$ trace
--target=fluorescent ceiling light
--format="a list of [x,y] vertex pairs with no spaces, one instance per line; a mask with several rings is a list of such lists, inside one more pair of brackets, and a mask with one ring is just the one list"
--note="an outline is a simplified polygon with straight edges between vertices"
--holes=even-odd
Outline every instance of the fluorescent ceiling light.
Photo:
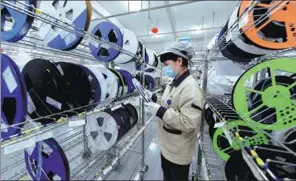
[[129,5],[129,10],[132,11],[137,11],[141,10],[142,2],[143,1],[128,1]]

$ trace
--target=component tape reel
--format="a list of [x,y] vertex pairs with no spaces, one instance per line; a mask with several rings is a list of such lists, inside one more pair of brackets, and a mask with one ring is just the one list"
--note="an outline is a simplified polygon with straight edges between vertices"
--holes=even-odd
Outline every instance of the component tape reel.
[[[56,66],[47,60],[41,59],[33,59],[26,64],[23,69],[22,72],[24,76],[26,84],[29,94],[30,102],[29,100],[30,107],[35,109],[30,110],[29,113],[30,117],[33,119],[50,115],[56,113],[64,111],[71,109],[70,108],[67,103],[67,98],[65,88],[66,83],[63,78]],[[58,119],[62,116],[60,115],[55,115],[50,118],[44,118],[37,121],[43,124],[51,123],[55,121],[53,118]],[[68,113],[71,115],[73,113]]]
[[[295,25],[296,13],[296,8],[293,2],[276,0],[274,1],[264,1],[262,0],[257,3],[252,11],[248,12],[247,19],[246,23],[241,26],[240,30],[246,33],[244,33],[245,38],[256,46],[268,49],[275,50],[284,49],[288,48],[295,47],[296,43],[296,32]],[[249,7],[250,1],[241,1],[239,9],[238,16],[241,16]],[[269,11],[275,7],[271,14]],[[263,18],[263,17],[267,12],[267,17]],[[259,22],[261,23],[255,23],[255,21]]]
[[89,103],[90,104],[92,104],[89,107],[90,109],[95,108],[100,101],[101,99],[101,87],[99,82],[97,78],[93,72],[88,68],[82,65],[80,65],[84,71],[86,74],[87,72],[89,83],[90,81],[92,95],[91,99]]
[[[252,67],[245,72],[237,81],[233,89],[233,97],[232,99],[235,110],[240,114],[247,115],[247,119],[253,122],[253,124],[260,128],[268,130],[278,130],[290,128],[296,125],[296,118],[293,113],[296,108],[295,105],[295,100],[296,84],[294,80],[289,76],[276,76],[276,70],[280,70],[283,72],[295,73],[296,71],[295,66],[290,66],[295,63],[295,59],[281,58],[266,61],[258,64]],[[262,70],[266,70],[266,68],[270,70],[271,79],[271,83],[266,87],[262,90],[256,90],[252,87],[245,86],[247,81],[256,73]],[[253,114],[260,113],[262,109],[267,109],[272,110],[275,114],[277,118],[275,122],[271,124],[267,122],[264,123],[253,118]],[[253,92],[258,94],[261,101],[260,105],[256,105],[256,107],[251,107],[251,109],[248,105],[247,94]]]
[[67,28],[71,28],[72,32],[63,29],[57,26],[41,22],[36,26],[40,27],[39,31],[39,35],[43,40],[45,44],[52,48],[62,50],[71,50],[76,48],[82,40],[84,32],[88,30],[90,23],[92,12],[92,8],[91,4],[89,0],[75,1],[57,0],[53,0],[55,1],[49,0],[51,1],[44,1],[40,2],[39,9],[44,12],[68,24]]
[[[123,37],[123,49],[136,55],[138,51],[139,47],[139,43],[137,38],[133,31],[130,30],[125,28],[120,29],[121,32]],[[129,55],[122,53],[121,53],[114,59],[114,63],[117,64],[119,64],[126,63],[132,60],[134,58]]]
[[[29,148],[24,151],[26,167],[29,174],[34,181],[41,180],[70,180],[70,172],[69,163],[65,154],[62,148],[55,139],[51,138],[40,142],[37,142],[36,146],[30,150]],[[40,168],[40,177],[37,173]]]
[[[16,42],[24,38],[28,32],[35,18],[12,8],[1,5],[1,40],[11,42]],[[27,0],[22,3],[26,4],[23,8],[31,12],[35,11],[32,9],[31,5],[32,6],[36,7],[37,3],[37,0]],[[12,23],[11,28],[6,24],[9,24],[7,18],[11,18],[12,19]],[[17,2],[11,1],[9,3],[15,4]]]
[[126,85],[127,85],[127,93],[132,93],[134,92],[135,88],[132,81],[133,77],[128,71],[117,69],[118,72],[124,77]]
[[[229,31],[226,37],[226,41],[228,42],[231,41],[239,48],[245,52],[250,54],[254,54],[259,56],[262,55],[268,54],[274,52],[271,50],[269,50],[258,47],[248,42],[248,40],[243,37],[245,36],[240,36],[238,37],[236,36],[240,34],[239,30],[239,26],[237,25],[238,26],[234,27],[233,31]],[[238,17],[238,13],[239,7],[237,7],[232,13],[228,23],[228,29],[230,29],[232,24],[235,22]]]
[[107,91],[106,100],[108,99],[112,99],[116,98],[116,97],[118,93],[118,82],[116,80],[117,77],[108,69],[103,66],[97,65],[89,65],[90,68],[90,66],[102,73],[105,79],[105,80],[107,87]]
[[5,54],[1,54],[1,94],[1,120],[2,118],[1,124],[1,128],[5,128],[1,130],[1,139],[3,140],[7,139],[11,136],[17,134],[22,130],[20,128],[24,126],[21,124],[16,127],[12,127],[6,128],[7,127],[11,125],[22,123],[26,120],[27,112],[27,91],[24,79],[18,67],[12,59]]
[[75,109],[76,112],[82,112],[87,108],[82,106],[87,106],[91,100],[92,96],[91,87],[88,77],[88,75],[83,69],[80,65],[67,62],[56,62],[55,65],[59,71],[61,73],[62,77],[66,83],[63,90],[66,94],[67,102],[71,109],[75,108],[84,107],[80,109]]
[[[110,22],[101,22],[92,29],[90,33],[94,36],[98,36],[101,39],[109,42],[121,48],[122,48],[123,44],[123,37],[121,32],[120,29]],[[115,58],[119,56],[120,52],[120,51],[114,48],[106,43],[98,43],[97,41],[91,40],[89,43],[89,47],[92,54],[97,60],[105,62],[109,62],[114,60]]]
[[107,91],[107,84],[105,80],[105,78],[102,73],[103,72],[100,72],[97,68],[96,70],[95,66],[89,65],[83,65],[86,67],[93,72],[93,73],[96,77],[98,81],[100,86],[101,94],[100,100],[101,102],[105,100],[106,99]]

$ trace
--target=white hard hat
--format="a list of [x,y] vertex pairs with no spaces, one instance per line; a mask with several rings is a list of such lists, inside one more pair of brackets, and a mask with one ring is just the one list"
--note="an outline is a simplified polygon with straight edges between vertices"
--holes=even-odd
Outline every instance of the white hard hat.
[[195,52],[193,47],[191,43],[187,42],[185,43],[183,42],[179,42],[167,48],[165,48],[165,50],[160,54],[159,55],[159,56],[163,55],[167,53],[174,53],[172,54],[178,55],[189,60],[194,56]]

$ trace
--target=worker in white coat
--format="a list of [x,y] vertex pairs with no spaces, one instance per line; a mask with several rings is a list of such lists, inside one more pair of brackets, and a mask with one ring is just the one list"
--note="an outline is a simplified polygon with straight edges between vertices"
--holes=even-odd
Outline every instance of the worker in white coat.
[[150,95],[153,102],[146,103],[150,112],[160,118],[158,129],[159,139],[159,143],[161,154],[161,164],[164,175],[164,180],[188,180],[189,170],[195,149],[199,127],[201,120],[203,99],[203,95],[197,82],[190,73],[188,66],[194,53],[193,47],[187,43],[178,43],[171,47],[167,48],[164,52],[160,54],[160,60],[164,65],[163,71],[166,76],[173,78],[172,82],[168,84],[161,99],[158,99],[156,95],[148,91],[146,92]]

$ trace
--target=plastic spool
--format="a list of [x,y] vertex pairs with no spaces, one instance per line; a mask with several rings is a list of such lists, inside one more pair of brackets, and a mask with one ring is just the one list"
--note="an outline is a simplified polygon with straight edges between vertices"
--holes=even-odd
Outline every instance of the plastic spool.
[[122,75],[116,70],[114,69],[108,69],[112,72],[113,72],[114,75],[116,75],[118,84],[118,93],[117,97],[120,97],[126,94],[127,92],[127,87],[125,85],[124,79]]
[[[255,6],[253,10],[249,12],[245,23],[240,28],[241,31],[245,31],[244,36],[251,42],[255,45],[261,47],[274,50],[290,48],[295,47],[296,43],[296,28],[295,20],[296,18],[296,8],[293,3],[288,1],[283,1],[276,0],[272,1],[261,1]],[[238,15],[242,15],[249,7],[250,1],[242,1],[240,5]],[[272,13],[268,13],[267,18],[262,18],[262,16],[275,6],[278,6],[272,10]],[[261,19],[258,21],[264,20],[260,23],[257,23],[253,26],[258,19]]]
[[[123,37],[121,32],[120,29],[110,22],[102,22],[97,25],[91,30],[91,35],[97,36],[101,39],[114,44],[115,45],[121,48],[123,47]],[[100,43],[97,41],[91,40],[89,44],[89,47],[92,54],[97,60],[105,62],[109,62],[114,60],[114,59],[118,57],[121,52],[106,43]]]
[[127,94],[128,92],[129,94],[134,92],[135,88],[132,81],[133,77],[129,72],[124,70],[116,69],[116,71],[118,71],[122,76],[124,80],[125,86],[127,90]]
[[[296,151],[296,143],[293,143],[293,139],[294,141],[296,137],[296,127],[292,127],[294,128],[291,128],[283,130],[278,130],[274,131],[271,133],[271,137],[274,138],[270,141],[272,141],[273,145],[280,146],[279,143],[283,143],[289,148],[294,151]],[[290,142],[292,143],[289,143]]]
[[[28,32],[34,20],[34,17],[30,16],[12,8],[1,5],[1,40],[4,41],[12,42],[16,42],[24,38]],[[24,9],[29,11],[32,12],[34,11],[32,7],[30,6],[32,6],[36,7],[37,3],[37,0],[25,0],[27,1],[22,2],[28,6],[24,5]],[[12,18],[12,25],[11,29],[6,30],[5,26],[7,22],[6,18],[4,17],[11,18]],[[16,5],[16,2],[12,1],[8,2]]]
[[[249,146],[261,144],[268,144],[268,140],[264,133],[261,132],[261,130],[253,126],[247,122],[238,120],[239,121],[232,121],[227,123],[227,130],[236,129],[240,136],[245,139],[247,145]],[[222,128],[220,127],[216,129],[216,130],[213,137],[213,146],[216,153],[224,160],[228,160],[232,151],[236,150],[240,150],[245,145],[239,140],[233,140],[238,138],[233,138],[232,145],[230,145]]]
[[[139,47],[139,43],[137,38],[133,31],[130,30],[125,28],[120,29],[121,32],[123,37],[123,45],[122,49],[123,49],[136,55],[138,51]],[[114,59],[114,63],[117,64],[119,64],[126,63],[132,60],[134,58],[129,55],[122,53],[121,53]]]
[[103,66],[97,65],[90,65],[102,73],[105,79],[105,80],[107,87],[107,91],[106,100],[109,99],[113,99],[117,97],[118,91],[118,82],[116,81],[117,77],[113,74],[113,72]]
[[[88,77],[88,75],[83,69],[80,65],[67,62],[56,62],[55,65],[59,71],[63,78],[66,83],[63,90],[66,94],[67,102],[71,109],[75,108],[79,108],[80,109],[76,109],[73,111],[80,112],[84,111],[87,107],[84,106],[88,106],[92,98],[91,86]],[[78,107],[83,107],[81,109]]]
[[91,99],[89,103],[90,104],[89,109],[95,108],[97,105],[99,101],[100,103],[101,97],[101,87],[99,82],[97,78],[93,72],[88,68],[82,65],[80,65],[84,71],[88,76],[88,79],[90,83],[91,87],[91,92],[92,94]]
[[159,66],[158,65],[158,59],[154,51],[147,49],[145,50],[147,50],[147,54],[149,58],[148,57],[148,61],[149,59],[148,64],[155,67]]
[[40,25],[37,27],[40,27],[39,31],[38,31],[45,44],[50,47],[55,49],[64,50],[71,50],[76,48],[82,40],[84,32],[88,31],[92,14],[92,8],[91,4],[89,0],[84,0],[75,2],[73,1],[68,1],[62,0],[56,1],[50,0],[52,1],[42,1],[39,8],[42,12],[46,13],[68,24],[67,28],[71,28],[72,32],[70,32],[61,28],[47,23],[39,22]]
[[145,90],[138,80],[135,78],[132,79],[132,80],[135,87],[138,93],[140,94],[144,101],[148,103],[152,101],[150,97],[145,91]]
[[108,112],[103,111],[105,112],[100,112],[88,115],[87,117],[86,128],[86,134],[90,145],[90,149],[94,152],[98,151],[107,150],[111,148],[116,142],[118,140],[119,140],[124,133],[124,129],[123,124],[121,118],[121,116],[116,113],[108,111]]
[[235,151],[230,154],[230,158],[227,161],[224,168],[226,178],[228,179],[226,180],[239,180],[243,181],[248,180],[257,180],[255,176],[253,174],[248,165],[245,161],[242,155],[242,152],[240,151]]
[[[296,125],[296,115],[294,115],[295,105],[295,100],[294,96],[291,97],[295,91],[295,81],[291,80],[290,76],[281,76],[285,77],[284,82],[286,83],[284,87],[282,79],[276,79],[275,70],[280,70],[283,72],[296,73],[296,66],[290,66],[295,64],[295,59],[290,59],[282,58],[280,59],[275,59],[263,62],[256,65],[246,71],[237,81],[233,89],[232,98],[234,107],[237,113],[245,115],[248,120],[253,122],[253,124],[262,129],[271,130],[278,130],[290,128]],[[270,70],[272,85],[262,91],[257,91],[252,88],[245,87],[245,83],[256,73],[268,68]],[[266,107],[270,109],[274,109],[277,119],[274,124],[266,124],[259,122],[252,118],[253,113],[254,113],[266,106]],[[248,105],[246,94],[251,92],[260,93],[262,98],[262,104],[254,108],[250,109]]]
[[[260,122],[262,123],[267,124],[274,124],[277,120],[275,112],[275,109],[271,107],[263,107],[257,111],[250,116],[253,116],[253,119],[259,122],[261,120],[265,120]],[[275,76],[275,79],[277,83],[277,85],[280,85],[284,87],[287,87],[295,82],[291,77],[285,76]],[[255,85],[254,90],[263,91],[269,87],[272,86],[272,82],[271,78],[267,78],[262,80],[257,84]],[[262,97],[260,94],[252,93],[250,95],[251,104],[250,108],[253,109],[262,104]],[[296,95],[296,87],[295,87],[291,89],[290,88],[291,95]],[[280,112],[283,112],[283,110],[280,110]],[[296,99],[296,96],[292,96],[295,97]]]
[[[155,89],[156,83],[155,79],[151,75],[145,74],[145,84],[144,88],[149,90],[152,91]],[[142,76],[140,72],[139,74],[137,74],[136,78],[140,81],[142,82]]]
[[107,84],[105,80],[105,78],[102,73],[102,72],[99,71],[96,67],[97,66],[89,65],[83,65],[86,67],[93,72],[93,73],[96,77],[98,81],[100,86],[101,94],[100,100],[101,102],[105,100],[106,99],[107,91]]
[[[51,138],[40,142],[37,142],[36,146],[30,150],[31,149],[26,149],[24,152],[26,167],[29,174],[34,181],[41,180],[70,180],[70,172],[69,163],[65,154],[62,148],[55,139]],[[40,178],[38,178],[37,172],[39,164],[38,163],[39,159],[42,159],[41,172]],[[41,158],[39,158],[39,153],[41,150]]]
[[220,37],[226,32],[228,31],[228,21],[220,33],[219,38],[219,39],[221,38],[223,40],[218,45],[221,52],[225,57],[231,60],[233,60],[240,63],[245,63],[250,61],[254,58],[259,56],[254,54],[248,53],[242,50],[233,43],[231,41],[230,43],[226,41],[226,37],[228,36]]
[[132,127],[137,124],[138,120],[138,114],[137,110],[132,104],[128,103],[124,105],[125,110],[127,111],[130,116],[130,123],[131,127]]
[[[26,64],[23,69],[22,72],[24,76],[26,84],[30,97],[29,105],[30,105],[29,115],[33,119],[50,115],[56,113],[64,111],[70,109],[66,101],[67,95],[66,97],[65,87],[66,83],[63,78],[59,71],[54,64],[47,60],[41,59],[33,59]],[[55,115],[50,118],[46,118],[35,120],[44,124],[51,123],[55,121],[54,119],[58,119],[63,115]]]
[[117,109],[112,112],[119,114],[117,115],[120,115],[123,127],[123,135],[127,133],[131,128],[131,124],[130,119],[131,118],[129,114],[124,107],[121,107]]
[[[1,128],[12,125],[21,123],[26,120],[27,112],[27,104],[26,87],[24,84],[24,80],[17,66],[13,60],[5,54],[1,54],[1,94],[1,117],[2,119],[1,124]],[[3,140],[7,139],[11,136],[19,133],[24,124],[21,124],[15,127],[11,127],[1,130],[1,139]]]
[[[242,33],[239,30],[239,25],[235,26],[233,30],[228,32],[226,39],[227,42],[231,41],[238,47],[242,50],[247,53],[258,55],[258,56],[268,54],[273,52],[272,50],[268,50],[261,48],[254,46],[256,45],[251,44],[242,36],[237,37],[237,36]],[[229,30],[238,17],[238,11],[239,7],[236,7],[236,8],[231,15],[231,16],[228,23],[228,28]]]

